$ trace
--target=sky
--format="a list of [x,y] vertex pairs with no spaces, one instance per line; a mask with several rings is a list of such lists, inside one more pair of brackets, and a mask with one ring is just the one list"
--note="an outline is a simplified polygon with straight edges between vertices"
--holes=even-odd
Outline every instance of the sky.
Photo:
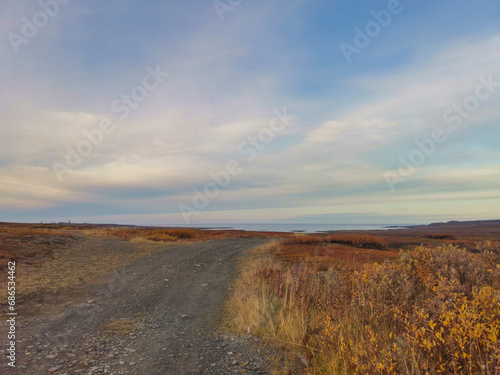
[[35,222],[61,221],[134,224],[269,223],[376,223],[407,224],[454,220],[499,219],[500,209],[500,2],[492,0],[395,1],[279,0],[152,0],[144,1],[4,0],[0,4],[0,221]]

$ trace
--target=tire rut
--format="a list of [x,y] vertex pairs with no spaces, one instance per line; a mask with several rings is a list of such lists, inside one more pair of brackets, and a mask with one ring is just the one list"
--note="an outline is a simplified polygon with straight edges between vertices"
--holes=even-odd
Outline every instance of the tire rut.
[[242,372],[268,375],[272,351],[261,346],[256,339],[228,334],[219,329],[222,309],[228,293],[228,289],[235,276],[238,259],[245,251],[268,241],[261,238],[229,238],[221,240],[174,246],[145,257],[119,270],[106,284],[96,287],[83,299],[59,313],[34,319],[19,327],[18,358],[18,368],[10,373],[30,374],[230,374]]

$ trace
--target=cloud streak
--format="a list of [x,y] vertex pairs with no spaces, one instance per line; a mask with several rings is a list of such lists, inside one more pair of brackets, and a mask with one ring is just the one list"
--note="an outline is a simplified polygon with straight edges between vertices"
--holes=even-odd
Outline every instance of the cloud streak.
[[[494,75],[500,82],[500,32],[483,9],[475,26],[481,30],[464,35],[433,38],[423,29],[420,39],[411,37],[411,52],[403,36],[429,12],[436,18],[444,9],[440,6],[421,9],[421,13],[403,12],[352,65],[347,64],[336,46],[351,33],[359,18],[371,12],[364,7],[299,1],[288,7],[278,2],[271,4],[242,4],[222,22],[208,5],[178,2],[125,5],[114,2],[92,6],[72,2],[21,52],[13,54],[5,37],[18,24],[11,22],[37,10],[31,5],[2,4],[0,56],[5,57],[0,77],[7,84],[0,87],[0,135],[0,220],[22,220],[66,218],[161,223],[183,223],[177,205],[191,200],[194,189],[204,188],[212,173],[221,170],[231,159],[244,160],[237,147],[270,123],[273,108],[285,107],[298,118],[252,160],[196,219],[200,222],[314,220],[317,215],[373,220],[373,215],[408,222],[445,215],[451,218],[493,218],[500,202],[497,192],[499,169],[498,92],[466,120],[462,129],[447,133],[450,138],[392,193],[387,189],[384,172],[397,170],[399,154],[407,156],[415,147],[415,140],[428,137],[435,128],[450,129],[443,119],[444,112],[473,93],[479,78]],[[68,149],[82,141],[82,134],[96,128],[105,116],[111,116],[115,129],[60,182],[51,167],[54,161],[63,161]],[[109,111],[112,103],[142,82],[146,67],[158,64],[171,73],[166,81],[152,92],[127,117]],[[451,25],[432,23],[435,35],[448,35]],[[456,7],[457,23],[466,17],[459,10],[461,2]]]

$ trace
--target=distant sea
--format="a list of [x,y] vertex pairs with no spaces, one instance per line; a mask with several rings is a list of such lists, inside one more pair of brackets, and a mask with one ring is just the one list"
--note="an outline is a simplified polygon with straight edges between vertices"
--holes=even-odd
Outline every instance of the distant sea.
[[[314,233],[325,232],[339,230],[381,230],[395,228],[403,228],[410,225],[392,224],[269,224],[263,223],[261,224],[219,224],[191,225],[188,227],[199,228],[207,230],[233,230],[256,231],[281,232],[291,232]],[[174,225],[168,225],[168,227],[177,227]],[[186,227],[180,225],[178,227]]]

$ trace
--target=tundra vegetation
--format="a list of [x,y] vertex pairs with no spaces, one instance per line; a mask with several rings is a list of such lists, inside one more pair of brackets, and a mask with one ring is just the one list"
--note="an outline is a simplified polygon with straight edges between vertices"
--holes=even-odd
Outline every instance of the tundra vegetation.
[[[398,249],[390,248],[384,239],[371,236],[354,234],[325,236],[302,235],[274,242],[254,250],[244,264],[227,307],[229,325],[235,331],[253,333],[282,348],[287,355],[280,361],[281,373],[336,374],[500,374],[500,255],[498,242],[482,241],[467,246],[470,250],[443,243],[453,238],[451,234],[433,234],[421,236],[420,240],[428,242],[426,246],[402,246]],[[399,243],[394,239],[388,242]]]
[[[274,240],[267,245],[253,250],[244,260],[227,306],[227,321],[230,328],[238,332],[252,333],[283,349],[277,367],[281,373],[340,374],[500,374],[500,248],[499,223],[448,224],[398,230],[313,235],[232,231],[228,230],[210,231],[176,228],[146,228],[115,226],[0,223],[0,271],[10,261],[16,261],[17,300],[25,314],[43,313],[48,308],[65,304],[95,282],[111,282],[123,266],[141,257],[177,244],[231,237],[268,237]],[[106,328],[118,334],[127,332],[131,323],[127,321],[115,321]],[[0,288],[5,286],[7,272],[0,275]],[[0,306],[6,302],[3,295]]]

